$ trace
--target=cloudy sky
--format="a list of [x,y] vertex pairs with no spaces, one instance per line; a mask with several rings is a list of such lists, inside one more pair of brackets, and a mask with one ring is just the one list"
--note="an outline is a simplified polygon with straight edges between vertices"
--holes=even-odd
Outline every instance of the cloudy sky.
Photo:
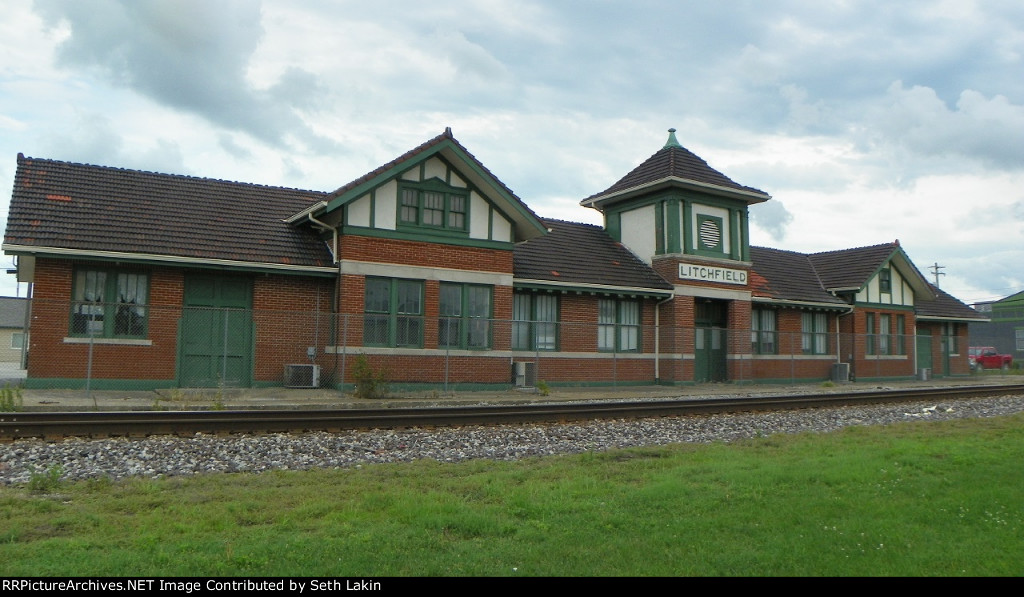
[[[671,126],[684,146],[737,182],[767,191],[774,199],[751,208],[753,244],[808,253],[898,241],[925,276],[965,302],[993,300],[1024,290],[1024,9],[1021,0],[828,1],[546,0],[411,1],[271,0],[37,0],[6,3],[0,26],[0,216],[5,220],[18,155],[326,191],[347,183],[451,127],[457,139],[541,216],[600,224],[599,213],[579,206],[579,200],[608,187],[664,145]],[[0,295],[25,294],[11,276],[0,273]]]

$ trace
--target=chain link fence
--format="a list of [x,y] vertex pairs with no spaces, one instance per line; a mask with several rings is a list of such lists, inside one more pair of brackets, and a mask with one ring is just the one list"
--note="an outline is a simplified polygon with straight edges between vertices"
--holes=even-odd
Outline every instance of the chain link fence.
[[548,385],[627,385],[726,382],[792,383],[796,382],[895,379],[968,373],[967,349],[952,338],[928,335],[912,336],[734,330],[720,328],[506,320],[454,316],[424,317],[398,313],[343,315],[320,311],[295,311],[200,307],[174,308],[122,304],[74,304],[32,300],[29,328],[15,369],[6,370],[8,381],[35,388],[130,389],[273,386],[347,389],[362,371],[373,371],[394,387],[433,387],[449,390]]

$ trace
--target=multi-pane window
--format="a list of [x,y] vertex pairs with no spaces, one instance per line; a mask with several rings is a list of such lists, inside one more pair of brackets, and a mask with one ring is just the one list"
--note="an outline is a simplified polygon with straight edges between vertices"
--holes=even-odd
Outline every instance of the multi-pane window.
[[1024,351],[1024,328],[1015,328],[1015,344],[1016,350],[1020,351]]
[[865,337],[866,354],[871,355],[876,354],[875,317],[875,313],[866,313],[865,316],[866,338]]
[[942,332],[947,346],[948,354],[959,354],[958,341],[958,324],[954,323],[945,323],[942,328]]
[[533,350],[552,351],[557,349],[558,300],[556,295],[548,294],[530,294],[518,293],[514,295],[513,310],[513,325],[512,334],[513,350]]
[[632,300],[600,299],[598,307],[598,349],[602,351],[633,352],[639,351],[640,321],[640,301]]
[[381,278],[367,278],[365,288],[363,342],[367,345],[403,347],[423,347],[423,285],[422,281]]
[[896,317],[896,326],[894,342],[895,343],[893,353],[900,355],[906,355],[906,344],[905,340],[906,336],[906,319],[905,315],[899,314]]
[[777,315],[776,310],[760,308],[754,308],[751,314],[751,349],[754,354],[777,354]]
[[414,226],[461,233],[467,231],[467,216],[468,198],[465,190],[452,190],[439,183],[433,183],[428,188],[412,187],[403,187],[400,192],[399,211],[399,223],[404,226]]
[[70,331],[72,335],[112,338],[145,338],[147,330],[148,275],[144,273],[82,268],[75,271],[73,284]]
[[451,347],[477,349],[490,347],[490,326],[492,294],[492,287],[486,286],[452,283],[440,283],[440,291],[438,345],[444,347]]
[[891,293],[892,289],[892,284],[891,269],[885,268],[879,271],[879,291],[882,293]]
[[879,321],[878,346],[878,353],[882,355],[886,355],[890,354],[891,327],[891,316],[888,314],[879,314]]
[[805,354],[827,354],[828,350],[828,345],[827,314],[822,312],[812,313],[806,312],[802,314],[802,352]]

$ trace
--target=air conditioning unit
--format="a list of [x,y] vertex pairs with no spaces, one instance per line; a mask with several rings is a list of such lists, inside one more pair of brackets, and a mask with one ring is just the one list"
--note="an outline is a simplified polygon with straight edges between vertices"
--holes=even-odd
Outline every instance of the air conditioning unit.
[[290,388],[319,388],[319,376],[320,370],[319,365],[311,364],[291,364],[285,365],[284,378],[284,386]]
[[531,388],[536,386],[537,380],[537,363],[530,361],[521,361],[517,362],[513,362],[513,383],[515,387],[524,388]]

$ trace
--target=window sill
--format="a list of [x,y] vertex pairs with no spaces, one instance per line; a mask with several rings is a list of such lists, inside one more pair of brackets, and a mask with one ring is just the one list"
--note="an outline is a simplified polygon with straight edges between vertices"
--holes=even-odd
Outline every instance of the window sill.
[[73,337],[64,337],[62,343],[69,344],[93,344],[110,345],[133,346],[152,346],[152,340],[144,339],[103,338]]

